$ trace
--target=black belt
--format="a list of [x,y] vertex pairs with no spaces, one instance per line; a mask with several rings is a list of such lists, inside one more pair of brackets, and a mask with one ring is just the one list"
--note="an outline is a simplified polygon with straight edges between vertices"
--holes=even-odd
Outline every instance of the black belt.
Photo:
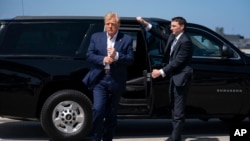
[[104,69],[104,73],[106,74],[110,74],[110,69]]

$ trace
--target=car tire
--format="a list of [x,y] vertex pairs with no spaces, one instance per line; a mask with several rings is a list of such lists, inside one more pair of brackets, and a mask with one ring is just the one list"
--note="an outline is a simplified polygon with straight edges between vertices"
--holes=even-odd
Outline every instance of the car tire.
[[72,90],[60,90],[51,95],[45,102],[42,108],[40,118],[41,123],[42,127],[49,137],[54,141],[62,141],[60,140],[69,141],[79,141],[81,140],[90,132],[91,128],[92,105],[92,104],[89,98],[81,92],[80,91]]

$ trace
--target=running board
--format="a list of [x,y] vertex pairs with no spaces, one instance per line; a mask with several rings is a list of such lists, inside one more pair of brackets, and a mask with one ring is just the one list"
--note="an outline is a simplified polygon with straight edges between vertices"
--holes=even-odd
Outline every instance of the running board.
[[124,106],[147,106],[148,104],[146,103],[148,103],[147,99],[129,99],[121,98],[119,104],[119,105]]

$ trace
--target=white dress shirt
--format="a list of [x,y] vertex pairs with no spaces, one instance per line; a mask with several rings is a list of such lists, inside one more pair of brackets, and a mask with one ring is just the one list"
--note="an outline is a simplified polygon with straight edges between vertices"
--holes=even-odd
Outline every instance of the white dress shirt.
[[[107,33],[107,48],[114,47],[118,32],[113,36],[113,38],[111,38],[111,35],[110,37]],[[110,69],[110,65],[109,64],[105,64],[104,62],[105,68],[106,69]],[[115,60],[118,60],[119,56],[119,54],[120,53],[116,52]],[[110,54],[107,55],[110,56]]]

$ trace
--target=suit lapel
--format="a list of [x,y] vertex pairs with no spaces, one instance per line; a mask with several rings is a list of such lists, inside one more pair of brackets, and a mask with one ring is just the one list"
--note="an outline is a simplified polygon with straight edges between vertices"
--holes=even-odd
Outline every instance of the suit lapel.
[[180,44],[183,37],[183,34],[182,34],[179,39],[178,39],[176,44],[175,45],[174,49],[171,55],[172,57],[176,52],[178,49],[179,51]]
[[165,54],[167,51],[170,51],[171,45],[172,44],[174,40],[174,37],[171,33],[171,37],[170,35],[168,42],[167,40],[167,44],[164,50]]

